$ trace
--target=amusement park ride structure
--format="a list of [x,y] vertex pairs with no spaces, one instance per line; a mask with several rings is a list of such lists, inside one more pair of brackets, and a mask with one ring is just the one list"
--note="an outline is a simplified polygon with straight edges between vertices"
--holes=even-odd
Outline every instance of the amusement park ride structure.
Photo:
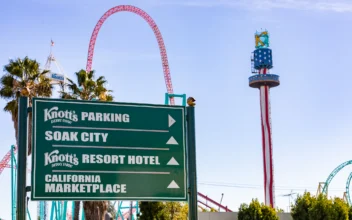
[[[50,53],[48,57],[47,58],[46,65],[45,63],[44,69],[49,71],[47,75],[48,75],[49,78],[51,78],[51,83],[53,84],[57,84],[61,82],[62,82],[65,84],[67,76],[64,70],[54,55],[52,51],[53,45],[54,47],[54,43],[51,39]],[[57,69],[58,72],[56,72],[52,71],[52,66],[53,62]]]
[[265,204],[275,208],[274,174],[273,158],[272,139],[271,114],[270,111],[270,88],[278,86],[280,83],[278,75],[270,74],[269,71],[273,66],[272,60],[272,51],[269,47],[269,35],[267,31],[263,31],[255,34],[255,50],[251,59],[252,65],[252,73],[256,75],[249,77],[249,85],[250,87],[259,89],[260,93],[261,124],[262,130],[262,142],[263,156],[264,178],[264,184]]
[[[330,184],[333,179],[341,170],[347,166],[352,164],[352,160],[350,160],[343,163],[338,166],[332,171],[328,177],[325,182],[319,182],[318,188],[317,191],[317,195],[322,194],[328,195],[328,188]],[[343,199],[347,201],[351,206],[352,204],[351,194],[350,191],[350,187],[352,176],[352,172],[351,172],[346,180],[345,191],[343,194]]]
[[[268,205],[275,207],[274,176],[272,149],[271,125],[270,104],[269,94],[270,88],[275,87],[280,85],[279,77],[278,75],[270,74],[269,71],[273,66],[272,57],[272,51],[269,47],[269,35],[268,31],[264,31],[255,33],[255,44],[256,50],[252,53],[255,55],[251,57],[252,70],[253,76],[249,77],[249,86],[253,88],[259,88],[260,90],[261,123],[262,127],[263,162],[264,166],[264,180],[265,202]],[[317,195],[321,193],[327,195],[329,185],[334,177],[345,167],[352,164],[352,159],[341,164],[332,171],[325,182],[320,182],[317,191]],[[350,191],[350,185],[352,178],[352,174],[351,172],[346,181],[346,190],[343,195],[343,197],[350,205],[352,202]],[[291,196],[292,193],[287,196]]]
[[[104,22],[109,16],[118,12],[131,12],[140,16],[147,22],[152,29],[156,37],[160,51],[164,76],[167,92],[165,95],[165,105],[174,105],[175,103],[174,98],[179,97],[183,99],[183,105],[186,105],[186,95],[184,94],[178,95],[173,93],[171,78],[166,50],[162,36],[154,20],[144,11],[134,6],[126,5],[121,5],[112,8],[105,13],[100,19],[96,25],[93,31],[89,45],[86,69],[87,72],[91,70],[92,66],[95,43],[100,29]],[[71,219],[74,215],[74,201],[72,203],[71,213],[68,207],[68,201],[53,201],[51,204],[51,210],[49,215],[48,208],[48,202],[43,201],[38,203],[38,216],[40,220],[47,220],[50,216],[50,220],[62,220]],[[15,155],[17,148],[13,145],[10,150],[0,162],[0,174],[6,168],[11,168],[11,177],[12,191],[11,195],[12,201],[12,220],[16,220],[16,166],[17,168]],[[52,84],[57,84],[61,82],[65,83],[67,77],[63,69],[52,52],[52,48],[55,42],[51,41],[51,46],[50,53],[47,59],[44,69],[49,70],[48,76],[52,79]],[[113,202],[114,207],[117,207],[117,212],[116,219],[135,219],[135,216],[138,211],[138,201],[132,201],[128,207],[124,207],[122,201]],[[198,193],[198,207],[202,210],[209,208],[212,209],[218,208],[219,211],[232,212],[227,206],[224,206],[213,200],[204,194]],[[54,63],[58,70],[58,72],[51,71],[52,63]],[[124,213],[123,214],[122,210],[126,208],[130,210]],[[28,210],[26,211],[30,220],[32,219]],[[81,215],[81,219],[84,220],[84,214],[82,211]]]

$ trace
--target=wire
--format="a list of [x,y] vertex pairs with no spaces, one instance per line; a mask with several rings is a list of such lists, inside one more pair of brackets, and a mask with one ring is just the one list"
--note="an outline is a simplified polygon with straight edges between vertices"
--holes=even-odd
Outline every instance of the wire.
[[[263,186],[261,185],[242,184],[234,183],[215,182],[198,182],[199,185],[216,186],[227,187],[238,188],[257,189],[263,189]],[[317,187],[302,187],[284,186],[275,186],[275,189],[278,190],[283,191],[288,190],[303,191],[307,190],[308,191],[316,191],[317,189]],[[329,191],[345,191],[345,188],[329,188]]]

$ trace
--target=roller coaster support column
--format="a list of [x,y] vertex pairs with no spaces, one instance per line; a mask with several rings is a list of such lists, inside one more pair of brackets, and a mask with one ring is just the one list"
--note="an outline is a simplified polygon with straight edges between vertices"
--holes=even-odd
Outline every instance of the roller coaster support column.
[[192,220],[196,220],[198,219],[198,215],[197,188],[197,180],[196,157],[196,151],[195,128],[195,114],[194,107],[192,106],[188,106],[186,111],[187,113],[187,139],[188,159],[189,191],[189,214],[188,219]]
[[11,209],[12,215],[12,220],[16,220],[16,188],[15,190],[16,184],[16,168],[17,166],[15,156],[15,147],[13,144],[11,147],[11,201],[12,205]]
[[26,169],[27,159],[27,139],[28,141],[27,133],[28,121],[27,123],[28,117],[28,97],[19,97],[18,116],[18,127],[19,131],[17,139],[18,141],[18,157],[17,161],[18,165],[17,188],[17,211],[16,220],[26,220],[26,207],[27,203],[26,198],[26,175],[27,167]]

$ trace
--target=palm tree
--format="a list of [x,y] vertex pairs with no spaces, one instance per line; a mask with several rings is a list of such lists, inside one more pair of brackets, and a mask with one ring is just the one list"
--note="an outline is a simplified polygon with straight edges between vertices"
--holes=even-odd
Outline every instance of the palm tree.
[[[32,97],[50,97],[52,94],[52,89],[51,80],[45,75],[50,71],[46,70],[40,70],[40,64],[35,60],[30,59],[26,56],[23,60],[19,58],[15,60],[10,59],[9,64],[5,65],[4,69],[5,75],[2,76],[0,80],[0,97],[8,101],[3,110],[11,114],[14,125],[15,131],[16,141],[17,143],[18,129],[18,98],[22,96],[29,97],[29,106],[32,106]],[[28,142],[28,155],[32,154],[31,153],[31,142],[32,128],[31,124],[32,120],[32,115],[33,114],[29,113]]]
[[[61,82],[61,89],[60,93],[61,98],[66,99],[92,100],[107,101],[113,101],[113,96],[109,93],[113,90],[107,90],[106,86],[107,82],[103,76],[98,77],[95,81],[95,71],[93,70],[88,73],[83,69],[75,73],[77,80],[77,84],[70,79],[67,79],[68,83],[65,85]],[[66,85],[68,88],[68,92],[64,90]]]
[[[103,76],[98,77],[95,81],[94,77],[95,73],[94,70],[87,72],[83,69],[75,73],[77,81],[77,84],[70,79],[67,79],[68,83],[66,84],[61,83],[61,89],[60,94],[61,98],[66,99],[90,100],[109,101],[113,101],[113,96],[110,94],[111,90],[107,90],[106,85],[107,82]],[[104,219],[105,214],[108,208],[108,201],[84,201],[83,206],[86,220],[95,220],[99,218]],[[74,220],[79,220],[80,201],[75,201],[74,216]],[[64,90],[67,86],[68,91]]]

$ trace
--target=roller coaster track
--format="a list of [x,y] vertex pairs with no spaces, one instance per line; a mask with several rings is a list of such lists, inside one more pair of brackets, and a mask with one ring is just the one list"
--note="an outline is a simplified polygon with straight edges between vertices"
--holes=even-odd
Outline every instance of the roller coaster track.
[[[325,182],[320,182],[318,187],[317,194],[317,195],[321,193],[327,195],[328,195],[328,189],[330,184],[333,179],[341,170],[347,166],[352,164],[352,160],[350,160],[343,163],[338,166],[332,171],[328,177]],[[346,192],[344,192],[344,196],[347,201],[351,206],[352,204],[352,202],[350,192],[350,185],[352,177],[352,172],[351,172],[348,177],[346,183]]]
[[[95,44],[100,30],[106,20],[112,15],[116,13],[123,12],[131,12],[138,15],[144,19],[152,29],[157,40],[160,52],[166,88],[169,95],[170,103],[172,105],[174,105],[173,89],[172,84],[170,71],[167,53],[163,38],[159,29],[157,25],[153,19],[146,12],[139,8],[131,5],[121,5],[112,8],[105,12],[99,20],[96,25],[94,29],[89,43],[88,54],[87,58],[86,71],[89,72],[92,68],[94,53]],[[206,196],[198,192],[198,196],[213,204],[226,211],[232,212],[231,210]]]

